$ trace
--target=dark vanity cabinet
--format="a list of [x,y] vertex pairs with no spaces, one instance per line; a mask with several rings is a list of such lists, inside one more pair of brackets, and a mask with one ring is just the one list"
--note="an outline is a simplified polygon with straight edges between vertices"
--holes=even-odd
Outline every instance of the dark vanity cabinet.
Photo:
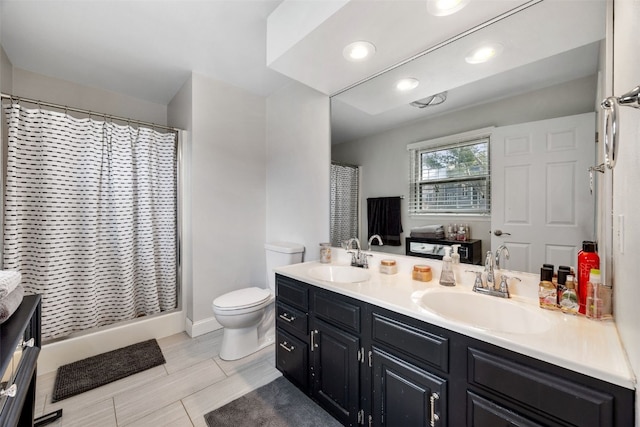
[[19,426],[32,426],[34,421],[35,394],[36,380],[36,368],[37,360],[41,346],[40,321],[41,316],[40,301],[40,296],[26,296],[20,306],[12,316],[0,325],[0,360],[2,372],[2,385],[0,389],[6,390],[15,385],[15,393],[14,397],[6,396],[0,397],[0,426],[6,427]]
[[628,427],[634,425],[634,391],[572,371],[370,304],[277,274],[277,339],[276,366],[283,374],[330,413],[344,425],[399,426],[506,427],[510,426],[589,427]]

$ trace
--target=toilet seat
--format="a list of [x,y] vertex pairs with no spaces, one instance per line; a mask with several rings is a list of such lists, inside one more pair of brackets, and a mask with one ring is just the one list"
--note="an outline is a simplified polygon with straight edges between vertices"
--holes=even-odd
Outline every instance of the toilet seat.
[[236,312],[240,310],[245,311],[243,310],[264,306],[270,299],[272,295],[270,291],[266,289],[254,287],[247,288],[236,290],[217,297],[213,302],[213,307],[214,311],[223,312],[232,311]]

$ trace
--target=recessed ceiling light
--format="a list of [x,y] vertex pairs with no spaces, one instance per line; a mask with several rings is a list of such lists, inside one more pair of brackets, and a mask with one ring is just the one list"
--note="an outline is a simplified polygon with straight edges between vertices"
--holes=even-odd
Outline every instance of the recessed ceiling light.
[[435,16],[445,16],[450,15],[459,11],[463,8],[468,4],[470,0],[427,0],[427,7],[429,13]]
[[477,64],[486,62],[490,60],[500,54],[504,49],[502,45],[497,43],[493,43],[491,44],[487,44],[473,50],[465,57],[465,61],[470,64]]
[[371,56],[376,52],[376,48],[372,43],[365,41],[356,41],[346,46],[343,50],[343,56],[348,60],[354,62],[364,61]]
[[396,88],[400,91],[409,91],[415,88],[419,85],[419,80],[418,80],[414,78],[404,78],[396,82]]

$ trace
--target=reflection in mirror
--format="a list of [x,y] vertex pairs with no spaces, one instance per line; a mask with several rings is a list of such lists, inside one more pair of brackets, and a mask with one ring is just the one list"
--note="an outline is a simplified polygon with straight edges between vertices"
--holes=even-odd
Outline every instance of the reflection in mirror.
[[[538,273],[542,262],[573,265],[582,240],[594,240],[596,196],[589,193],[589,175],[586,169],[596,162],[595,126],[600,84],[600,72],[604,67],[601,55],[605,31],[605,1],[547,1],[539,3],[335,96],[331,99],[332,161],[359,166],[360,178],[360,240],[367,241],[366,198],[404,195],[402,210],[403,245],[398,247],[382,246],[379,250],[405,255],[404,240],[414,228],[432,225],[469,224],[470,238],[481,240],[483,252],[505,243],[512,255],[505,268]],[[495,126],[491,141],[491,214],[445,213],[416,215],[409,212],[410,144],[444,144],[449,136]],[[490,64],[467,64],[463,58],[481,41],[499,41],[503,51]],[[421,83],[412,94],[397,94],[390,91],[398,76],[417,77]],[[409,104],[445,92],[445,101],[424,107]],[[509,163],[509,157],[526,156],[532,157],[531,162]],[[568,151],[587,153],[581,160],[565,157]],[[501,160],[496,160],[496,137],[501,139]],[[573,122],[586,123],[586,130],[572,131]],[[556,128],[562,117],[569,121],[568,128]],[[541,123],[548,127],[533,136]],[[557,233],[560,226],[573,232]],[[529,242],[531,232],[540,238]],[[523,232],[526,224],[537,228]],[[500,237],[491,232],[497,230],[504,232]],[[502,197],[501,208],[494,205]]]

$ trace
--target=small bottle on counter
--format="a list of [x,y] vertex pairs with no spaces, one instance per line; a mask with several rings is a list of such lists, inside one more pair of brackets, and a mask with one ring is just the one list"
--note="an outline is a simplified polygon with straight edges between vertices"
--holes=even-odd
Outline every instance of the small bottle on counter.
[[412,275],[413,280],[421,281],[424,282],[428,282],[432,280],[432,271],[430,266],[426,265],[414,265]]
[[396,261],[391,259],[383,259],[380,263],[380,267],[379,269],[380,273],[385,274],[396,274],[397,272],[397,268]]
[[557,278],[556,282],[557,288],[557,304],[559,307],[562,296],[562,294],[566,289],[566,282],[569,275],[570,271],[569,267],[563,266],[559,266],[557,274]]
[[565,285],[566,289],[562,293],[560,300],[560,308],[563,313],[572,314],[577,314],[579,310],[579,302],[577,294],[575,288],[575,280],[573,275],[567,275]]
[[587,291],[585,308],[586,312],[585,313],[588,318],[599,320],[603,318],[604,299],[603,298],[603,287],[601,281],[600,269],[591,269],[589,279],[587,283]]
[[331,248],[330,243],[320,243],[320,262],[323,263],[331,263]]
[[541,308],[557,310],[557,291],[556,287],[553,282],[553,269],[549,267],[542,267],[540,275],[539,292],[539,304]]

